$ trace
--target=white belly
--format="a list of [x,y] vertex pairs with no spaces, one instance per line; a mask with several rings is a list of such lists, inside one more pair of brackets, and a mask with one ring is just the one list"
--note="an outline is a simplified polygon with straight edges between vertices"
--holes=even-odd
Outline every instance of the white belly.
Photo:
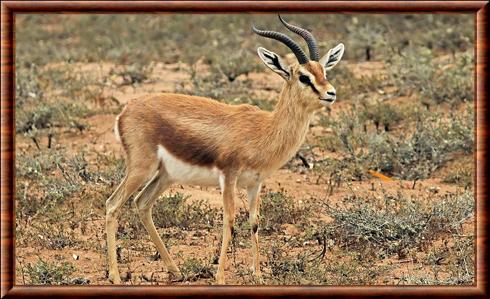
[[184,162],[168,152],[163,146],[159,145],[158,148],[158,158],[162,160],[167,173],[170,179],[175,182],[187,184],[206,186],[218,186],[219,182],[219,178],[223,173],[217,168],[202,167]]
[[[209,168],[187,163],[179,159],[167,151],[162,145],[158,145],[158,149],[157,154],[159,159],[161,159],[170,180],[177,183],[204,186],[220,186],[223,190],[224,179],[224,175],[222,171],[216,167]],[[242,187],[254,186],[261,181],[261,174],[256,171],[243,171],[239,176],[237,182],[237,186]]]

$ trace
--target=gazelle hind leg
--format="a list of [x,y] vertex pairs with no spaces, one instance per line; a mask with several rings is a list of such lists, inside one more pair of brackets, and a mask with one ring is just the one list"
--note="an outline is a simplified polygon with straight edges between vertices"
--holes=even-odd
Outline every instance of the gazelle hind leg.
[[152,217],[152,208],[156,200],[171,184],[167,177],[164,169],[158,169],[154,176],[149,182],[134,199],[135,205],[141,220],[151,239],[155,245],[168,271],[173,274],[175,278],[180,279],[182,275],[181,275],[180,271],[170,256],[170,255],[156,229]]
[[121,282],[117,264],[116,247],[116,241],[117,219],[120,209],[129,198],[143,183],[144,177],[140,176],[130,176],[128,172],[120,184],[106,202],[106,228],[107,248],[109,272],[109,280],[115,284],[120,284]]
[[259,218],[260,197],[259,197],[261,186],[260,182],[254,186],[247,189],[247,192],[249,204],[249,222],[251,229],[252,254],[253,256],[253,272],[256,277],[260,277],[261,274],[260,269],[260,262],[259,245],[258,238]]

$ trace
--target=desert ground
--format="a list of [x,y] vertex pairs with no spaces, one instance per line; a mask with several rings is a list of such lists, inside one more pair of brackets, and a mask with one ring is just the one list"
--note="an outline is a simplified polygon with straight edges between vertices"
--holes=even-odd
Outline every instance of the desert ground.
[[[262,199],[259,231],[262,279],[253,277],[247,198],[243,189],[237,193],[235,231],[225,272],[228,284],[375,285],[470,285],[475,283],[474,110],[474,19],[469,15],[286,15],[289,21],[311,30],[319,41],[322,54],[339,42],[346,45],[345,58],[326,76],[337,90],[338,101],[314,115],[306,140],[296,156],[264,182],[261,194]],[[109,285],[105,238],[105,202],[124,176],[124,153],[113,132],[115,118],[127,102],[144,95],[166,92],[206,96],[230,104],[250,104],[271,112],[282,85],[282,79],[264,66],[256,55],[256,47],[263,46],[280,54],[290,63],[295,59],[282,44],[253,35],[249,29],[251,24],[286,33],[275,16],[233,15],[20,15],[16,17],[16,284]],[[174,185],[162,195],[153,209],[153,217],[158,230],[184,276],[183,281],[171,281],[130,200],[124,205],[117,234],[119,267],[124,285],[214,284],[222,230],[222,202],[219,188]]]

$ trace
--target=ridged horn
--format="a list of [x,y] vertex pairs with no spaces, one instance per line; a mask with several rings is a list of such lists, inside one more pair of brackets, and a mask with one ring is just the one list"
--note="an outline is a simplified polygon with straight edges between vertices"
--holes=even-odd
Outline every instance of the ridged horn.
[[257,34],[264,37],[274,39],[281,42],[290,48],[292,52],[293,52],[297,59],[300,64],[304,64],[308,62],[309,60],[307,56],[300,46],[290,38],[284,34],[278,32],[265,30],[260,30],[255,27],[255,25],[252,25],[252,31]]
[[292,25],[288,23],[279,15],[278,15],[280,20],[286,28],[287,28],[291,31],[301,36],[306,42],[308,46],[309,51],[311,60],[315,61],[319,61],[320,57],[319,58],[319,53],[317,43],[312,33],[300,27]]

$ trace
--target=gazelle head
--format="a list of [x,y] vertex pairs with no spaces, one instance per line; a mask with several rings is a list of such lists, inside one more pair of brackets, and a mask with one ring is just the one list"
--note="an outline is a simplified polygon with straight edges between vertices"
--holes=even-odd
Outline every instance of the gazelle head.
[[286,82],[286,87],[296,100],[308,108],[314,109],[318,109],[326,105],[332,104],[336,99],[336,90],[327,79],[326,72],[333,68],[341,59],[344,52],[344,45],[341,43],[331,49],[320,59],[316,40],[310,32],[302,28],[289,24],[279,15],[280,21],[291,31],[299,35],[306,41],[309,51],[310,59],[297,43],[284,34],[273,31],[260,30],[253,26],[252,27],[253,32],[261,36],[277,40],[289,47],[296,57],[298,62],[288,66],[276,53],[261,47],[258,48],[257,52],[262,61],[273,71],[281,76]]

